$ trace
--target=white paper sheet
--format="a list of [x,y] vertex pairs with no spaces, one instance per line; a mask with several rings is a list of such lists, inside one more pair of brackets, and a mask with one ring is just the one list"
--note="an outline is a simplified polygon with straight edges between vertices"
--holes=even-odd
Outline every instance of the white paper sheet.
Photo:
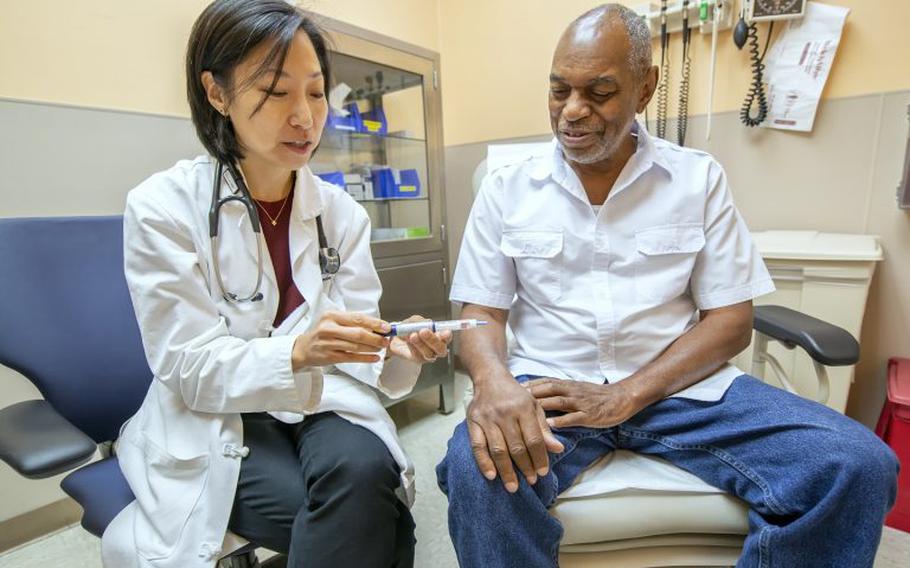
[[723,491],[708,484],[692,474],[679,468],[660,458],[635,453],[625,450],[618,450],[608,454],[583,472],[560,497],[564,499],[592,497],[631,490],[680,492],[685,493],[723,493]]
[[818,105],[836,53],[849,9],[815,2],[808,2],[803,19],[791,21],[772,47],[766,59],[766,76],[769,111],[763,127],[807,132],[812,130]]
[[345,100],[352,89],[346,83],[340,82],[335,87],[330,90],[328,97],[329,106],[335,111],[336,115],[344,117],[349,115],[351,113],[343,108]]

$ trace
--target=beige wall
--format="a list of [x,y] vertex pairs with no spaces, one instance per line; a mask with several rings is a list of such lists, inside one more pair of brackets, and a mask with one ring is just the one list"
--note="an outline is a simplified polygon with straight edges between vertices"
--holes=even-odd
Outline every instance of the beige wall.
[[881,235],[885,257],[873,282],[862,333],[861,360],[856,372],[856,381],[847,411],[848,415],[873,426],[880,410],[886,387],[887,358],[897,356],[910,358],[910,255],[910,211],[900,210],[895,206],[896,189],[900,182],[910,122],[910,91],[881,97],[881,119],[874,141],[875,147],[875,160],[870,171],[870,191],[865,209],[864,232]]
[[[547,81],[553,49],[561,32],[571,20],[585,11],[602,3],[597,0],[468,0],[440,0],[440,40],[444,81],[443,91],[446,145],[450,145],[541,134],[549,131],[546,111]],[[824,0],[829,3],[851,8],[841,46],[824,96],[833,98],[910,89],[910,62],[904,37],[904,22],[910,21],[910,3],[905,0]],[[730,31],[723,31],[719,37],[715,110],[721,112],[739,108],[749,82],[748,57],[733,46]],[[693,73],[689,108],[692,115],[705,113],[710,36],[693,33]],[[672,40],[671,57],[673,78],[671,98],[674,102],[680,61],[680,42],[678,33]],[[640,5],[643,0],[621,0],[626,5]],[[762,24],[760,39],[764,41],[766,30]],[[655,41],[655,56],[659,58],[658,46]],[[675,101],[671,106],[671,115],[675,113]]]
[[[563,0],[557,13],[551,0],[306,0],[301,3],[322,14],[442,53],[446,145],[541,134],[549,131],[545,109],[548,71],[553,48],[563,28],[573,17],[598,4],[600,0]],[[0,19],[0,97],[186,116],[182,70],[183,51],[192,21],[207,2],[203,0],[157,0],[153,2],[125,2],[114,0],[84,0],[80,2],[36,0],[26,3],[0,0],[0,13],[17,15]],[[910,89],[910,57],[902,57],[902,22],[910,21],[910,3],[902,0],[826,0],[851,9],[841,47],[824,96],[831,98]],[[748,86],[748,58],[733,46],[729,30],[720,35],[715,110],[721,112],[738,108]],[[705,108],[709,36],[694,34],[690,113],[703,113]],[[676,73],[679,62],[678,35],[670,51]],[[622,0],[627,5],[639,4],[641,0]]]
[[[185,46],[193,21],[209,0],[82,0],[75,2],[56,0],[0,1],[0,97],[182,116],[188,116],[182,65]],[[304,0],[301,4],[321,14],[433,50],[439,49],[437,4],[435,0]]]
[[[183,51],[192,21],[207,2],[203,0],[156,0],[152,2],[124,2],[116,0],[85,0],[78,2],[35,0],[26,3],[0,0],[0,82],[0,97],[186,116],[182,70]],[[541,134],[548,131],[545,107],[548,69],[553,48],[562,29],[573,17],[598,4],[600,0],[562,0],[557,11],[550,0],[305,0],[301,3],[317,12],[442,53],[446,145]],[[851,8],[842,44],[824,96],[832,98],[910,89],[910,57],[901,57],[907,47],[901,44],[903,22],[910,21],[910,2],[899,0],[827,0]],[[715,109],[719,112],[738,108],[748,83],[747,55],[734,49],[728,30],[720,35]],[[704,113],[709,36],[693,35],[693,79],[689,112]],[[678,35],[673,45],[675,71],[679,62]],[[622,0],[627,5],[639,4],[641,0]]]
[[[81,0],[74,2],[59,0],[0,0],[0,98],[188,117],[181,62],[191,25],[208,0]],[[433,0],[305,0],[301,4],[323,15],[433,50],[439,50],[437,1]],[[63,498],[58,478],[39,481],[25,481],[4,464],[0,464],[0,523]],[[54,199],[28,200],[28,215],[106,214],[122,212],[123,192],[95,193],[86,199],[68,192],[55,190]],[[28,381],[6,368],[0,367],[0,408],[22,400],[41,397]],[[7,211],[0,203],[0,216],[21,215],[22,211]],[[2,193],[11,190],[2,184]]]

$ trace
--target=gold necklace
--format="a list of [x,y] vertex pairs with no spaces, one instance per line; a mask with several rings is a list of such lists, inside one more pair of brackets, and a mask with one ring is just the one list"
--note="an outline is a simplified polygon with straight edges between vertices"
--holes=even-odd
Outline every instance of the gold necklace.
[[254,200],[259,207],[269,220],[272,226],[276,226],[291,193],[290,191],[284,199],[280,208],[278,212],[274,218],[270,215],[266,209],[262,206],[259,200]]
[[[291,179],[291,188],[283,201],[281,207],[275,217],[273,218],[261,204],[258,199],[252,198],[269,220],[272,226],[276,226],[289,197],[293,191],[296,180],[296,172],[293,172]],[[245,174],[242,168],[238,165],[239,170],[244,183],[249,189],[249,184],[247,183]]]

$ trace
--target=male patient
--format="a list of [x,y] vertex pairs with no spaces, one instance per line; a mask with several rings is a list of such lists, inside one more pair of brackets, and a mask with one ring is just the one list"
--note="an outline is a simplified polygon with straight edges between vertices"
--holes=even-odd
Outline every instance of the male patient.
[[[726,363],[750,343],[753,298],[773,290],[772,282],[733,203],[723,169],[710,155],[653,138],[634,119],[650,100],[659,77],[652,63],[648,25],[629,9],[612,3],[587,12],[570,25],[558,41],[550,73],[549,114],[555,139],[550,153],[495,170],[485,178],[468,222],[451,293],[452,300],[464,303],[463,317],[488,320],[490,325],[462,334],[461,355],[476,390],[465,421],[457,427],[436,474],[449,500],[449,527],[461,566],[468,568],[542,568],[556,565],[562,528],[547,510],[589,464],[618,448],[662,457],[750,505],[750,531],[738,566],[794,568],[871,568],[885,515],[895,499],[897,462],[892,452],[863,426],[824,406],[766,385]],[[514,332],[515,346],[507,358],[506,322]]]

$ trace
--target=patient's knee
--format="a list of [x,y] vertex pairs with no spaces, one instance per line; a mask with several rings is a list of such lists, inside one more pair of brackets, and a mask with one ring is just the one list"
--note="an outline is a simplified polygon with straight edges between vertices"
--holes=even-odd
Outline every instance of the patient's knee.
[[831,488],[839,498],[865,503],[865,508],[871,515],[883,508],[890,508],[896,496],[897,476],[899,465],[894,452],[885,444],[865,428],[858,425],[854,428],[846,429],[839,433],[839,439],[825,448],[817,448],[827,454],[827,459],[821,461],[831,481]]
[[481,473],[474,456],[465,423],[461,422],[456,428],[448,444],[447,454],[443,460],[437,467],[437,480],[442,491],[447,494],[464,489],[471,491],[477,491],[487,487],[488,482]]
[[883,503],[889,508],[893,503],[896,496],[899,463],[893,451],[880,440],[870,434],[866,438],[863,443],[851,444],[842,459],[844,470],[865,498]]

